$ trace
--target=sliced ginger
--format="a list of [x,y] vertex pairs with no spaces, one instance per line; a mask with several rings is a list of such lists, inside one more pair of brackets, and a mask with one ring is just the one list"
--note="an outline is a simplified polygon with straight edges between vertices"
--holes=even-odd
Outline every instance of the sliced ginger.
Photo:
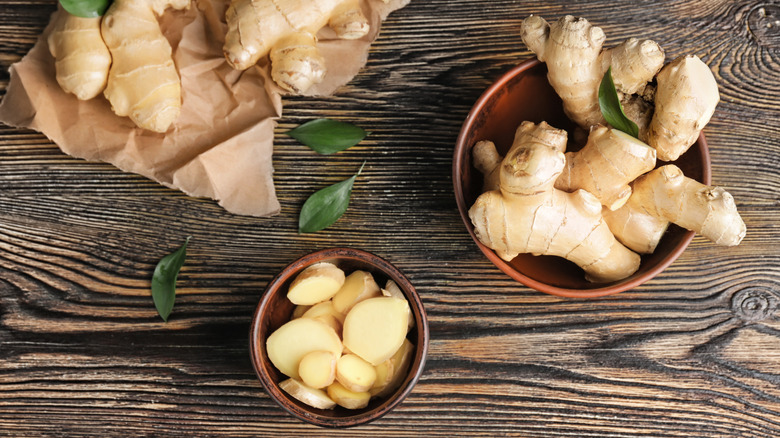
[[290,378],[279,383],[280,388],[298,400],[310,406],[321,409],[332,409],[336,404],[332,398],[330,398],[326,392],[320,389],[313,388],[293,378]]
[[310,266],[303,270],[295,279],[289,288],[287,296],[290,301],[297,305],[312,305],[323,301],[329,299],[339,291],[345,281],[345,275],[343,271],[332,263],[322,262]]
[[336,369],[336,380],[346,388],[355,392],[364,392],[372,387],[377,377],[375,368],[370,364],[355,354],[347,354],[340,357],[337,362]]
[[330,351],[313,351],[302,357],[298,369],[301,380],[307,385],[313,388],[323,388],[333,383],[336,377],[336,365],[339,357]]
[[361,409],[367,406],[371,398],[371,394],[367,391],[363,392],[356,392],[348,389],[338,382],[335,382],[327,387],[327,395],[337,404],[347,409]]
[[[336,404],[348,409],[360,409],[366,406],[372,397],[384,397],[393,393],[405,378],[415,347],[405,336],[413,325],[413,318],[409,304],[403,292],[394,281],[388,280],[384,289],[380,289],[370,273],[358,270],[345,277],[337,294],[331,299],[333,285],[326,281],[326,286],[332,289],[327,293],[309,289],[297,297],[321,296],[326,298],[317,303],[296,305],[291,315],[291,320],[272,333],[265,342],[269,358],[276,368],[290,378],[281,383],[280,387],[302,402],[321,409],[330,409]],[[302,280],[323,277],[333,279],[328,275],[321,275],[320,269],[333,270],[320,264],[314,269],[301,271]],[[337,301],[346,312],[338,311]],[[346,338],[351,340],[352,349],[347,345]],[[340,332],[344,335],[345,343],[340,339]],[[301,283],[297,277],[292,284]]]
[[369,391],[373,397],[384,397],[389,395],[398,389],[406,376],[413,357],[414,347],[408,339],[405,339],[402,345],[391,358],[380,364],[375,367],[377,378]]
[[366,299],[380,296],[381,292],[379,287],[370,273],[360,270],[356,270],[348,276],[340,290],[332,298],[334,308],[339,312],[346,315],[354,305]]
[[406,336],[408,328],[408,319],[410,315],[408,301],[389,297],[377,297],[365,300],[355,305],[345,318],[343,329],[343,343],[352,352],[373,365],[378,365],[392,356],[402,344]]
[[343,348],[342,343],[337,333],[329,326],[319,320],[308,318],[300,318],[287,322],[269,336],[266,342],[266,348],[269,359],[283,374],[296,379],[300,377],[298,371],[301,359],[310,352],[323,350],[330,352],[338,357],[341,353]]

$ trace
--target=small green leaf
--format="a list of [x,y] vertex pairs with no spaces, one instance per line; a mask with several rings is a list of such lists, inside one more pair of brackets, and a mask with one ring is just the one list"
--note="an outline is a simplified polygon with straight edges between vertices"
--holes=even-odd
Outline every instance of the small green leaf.
[[66,11],[73,15],[85,18],[93,18],[102,16],[110,4],[112,0],[60,0],[60,3]]
[[186,247],[191,237],[187,237],[184,244],[171,254],[165,256],[158,262],[153,275],[151,286],[153,301],[159,314],[166,323],[173,308],[175,299],[175,288],[178,275],[186,257]]
[[601,82],[599,89],[599,103],[602,114],[607,122],[614,128],[626,133],[638,139],[638,126],[626,116],[621,105],[612,77],[610,67],[605,74]]
[[299,215],[299,233],[309,233],[319,231],[329,226],[338,220],[344,213],[347,209],[349,204],[353,185],[357,177],[361,172],[365,163],[365,161],[356,174],[347,179],[320,190],[311,195],[304,204]]
[[285,133],[308,147],[321,154],[330,154],[344,150],[357,144],[365,138],[368,134],[361,128],[352,124],[328,119],[316,119],[303,124],[294,129]]

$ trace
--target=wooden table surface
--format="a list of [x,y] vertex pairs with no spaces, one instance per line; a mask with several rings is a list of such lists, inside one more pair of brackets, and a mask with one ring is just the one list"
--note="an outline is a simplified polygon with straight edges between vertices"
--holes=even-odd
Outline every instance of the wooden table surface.
[[[70,158],[40,133],[0,125],[0,436],[367,436],[689,437],[780,437],[780,129],[780,4],[776,1],[627,1],[521,2],[509,0],[415,0],[389,17],[362,73],[330,98],[284,98],[284,115],[278,122],[273,163],[282,213],[272,218],[236,217],[208,199],[196,199],[106,164]],[[629,292],[593,300],[563,299],[527,289],[498,270],[478,251],[457,213],[451,182],[452,151],[460,126],[474,101],[500,75],[530,55],[519,37],[520,21],[533,12],[553,20],[567,13],[585,17],[605,30],[610,46],[632,35],[656,39],[670,58],[687,53],[698,54],[716,73],[722,100],[705,132],[710,146],[713,182],[732,192],[749,231],[740,247],[721,249],[699,237],[662,275]],[[324,430],[292,418],[268,398],[253,371],[248,354],[248,327],[265,285],[284,266],[305,253],[332,246],[356,247],[375,253],[397,265],[418,288],[430,318],[431,342],[425,372],[410,396],[395,410],[371,424],[345,430]],[[0,95],[10,80],[6,69],[30,50],[56,5],[52,0],[0,0]],[[297,213],[309,193],[351,175],[365,159],[368,163],[355,185],[350,209],[334,226],[315,234],[297,234]],[[365,142],[337,156],[318,156],[282,134],[285,130],[318,116],[355,122],[373,133]],[[168,324],[157,317],[148,287],[157,260],[180,245],[186,236],[192,236],[187,260],[179,278],[176,306]]]

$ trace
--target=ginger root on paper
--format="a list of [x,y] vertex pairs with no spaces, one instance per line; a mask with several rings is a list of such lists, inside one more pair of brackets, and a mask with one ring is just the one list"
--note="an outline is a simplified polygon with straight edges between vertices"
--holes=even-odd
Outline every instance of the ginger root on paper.
[[101,17],[84,18],[73,15],[61,8],[57,13],[54,27],[47,40],[50,52],[55,59],[56,80],[63,90],[74,95],[81,100],[88,100],[95,97],[103,91],[106,85],[110,65],[112,61],[111,55],[102,38],[100,26]]
[[[594,282],[610,282],[628,277],[638,269],[640,261],[639,256],[618,242],[603,219],[601,202],[584,189],[569,193],[554,188],[555,181],[563,170],[566,160],[563,153],[567,139],[565,131],[556,129],[543,122],[538,125],[524,121],[518,129],[513,145],[498,167],[500,189],[488,191],[480,195],[468,212],[478,240],[493,250],[503,259],[509,261],[521,253],[554,255],[566,258],[580,266],[585,272],[587,279]],[[482,142],[480,148],[474,150],[474,154],[487,153],[497,157],[490,149],[495,147],[489,142]]]
[[325,60],[318,52],[316,35],[321,28],[328,26],[342,39],[359,39],[368,33],[369,25],[358,0],[232,0],[226,12],[226,19],[228,26],[224,47],[225,58],[237,70],[245,70],[255,64],[263,57],[270,54],[272,79],[282,88],[293,93],[303,93],[313,85],[321,82],[326,72]]
[[[696,56],[683,56],[664,66],[664,52],[658,44],[650,40],[629,39],[614,48],[602,49],[605,38],[603,30],[590,24],[586,19],[566,16],[551,24],[540,17],[531,15],[522,22],[521,34],[524,42],[539,60],[547,64],[549,82],[563,101],[566,114],[582,128],[587,129],[604,121],[599,108],[598,93],[600,81],[611,65],[613,79],[626,113],[639,126],[639,139],[657,149],[657,157],[664,161],[674,161],[694,144],[700,132],[710,119],[719,100],[717,85],[710,69]],[[655,78],[657,85],[650,84]]]

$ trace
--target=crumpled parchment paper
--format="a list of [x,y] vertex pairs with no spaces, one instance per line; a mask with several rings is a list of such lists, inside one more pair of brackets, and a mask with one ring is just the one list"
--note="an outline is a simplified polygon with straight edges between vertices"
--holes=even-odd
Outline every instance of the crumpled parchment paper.
[[[52,27],[53,19],[28,54],[10,68],[11,79],[5,96],[0,103],[0,121],[11,126],[34,129],[44,134],[70,156],[107,162],[125,171],[140,174],[192,196],[213,198],[228,211],[240,215],[267,216],[279,213],[280,205],[274,190],[272,159],[275,120],[282,115],[282,91],[270,79],[270,67],[267,58],[244,72],[235,71],[225,61],[222,50],[226,28],[224,16],[227,0],[194,0],[187,11],[167,11],[160,19],[161,28],[172,45],[174,59],[182,82],[182,112],[168,133],[161,134],[137,128],[130,119],[116,116],[102,95],[88,101],[81,101],[61,90],[55,79],[54,61],[46,41]],[[388,14],[408,4],[409,0],[391,0],[386,4],[379,0],[363,0],[363,7],[371,26],[369,34],[359,40],[341,40],[327,27],[318,34],[320,50],[326,60],[328,71],[324,81],[307,92],[312,95],[329,95],[351,80],[366,63],[370,44],[377,36],[382,22]]]

